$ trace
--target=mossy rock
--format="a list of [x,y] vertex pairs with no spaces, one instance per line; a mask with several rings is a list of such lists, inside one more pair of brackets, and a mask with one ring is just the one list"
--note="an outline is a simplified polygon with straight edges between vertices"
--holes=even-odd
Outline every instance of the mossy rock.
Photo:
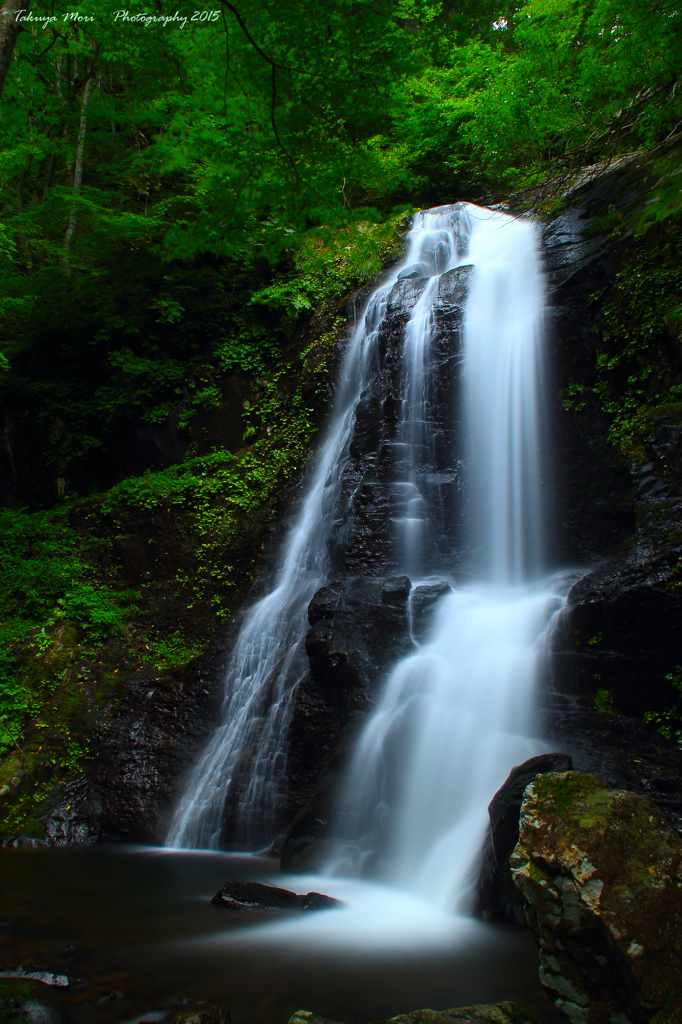
[[[469,1006],[438,1011],[427,1009],[418,1010],[391,1018],[386,1021],[378,1021],[373,1024],[451,1024],[458,1021],[465,1022],[481,1022],[481,1024],[547,1024],[546,1020],[541,1014],[512,1002],[503,1002],[498,1004],[475,1004]],[[290,1018],[288,1024],[338,1024],[315,1015],[310,1011],[299,1011]]]
[[596,776],[577,772],[542,774],[526,789],[521,813],[519,842],[510,859],[512,878],[528,904],[527,919],[540,944],[540,980],[573,1024],[599,1024],[606,1020],[637,1023],[655,1019],[657,1024],[674,1024],[682,1015],[682,841],[668,829],[652,801],[624,790],[609,790]]
[[68,1024],[69,1019],[58,997],[47,984],[37,980],[25,978],[0,978],[0,1024]]

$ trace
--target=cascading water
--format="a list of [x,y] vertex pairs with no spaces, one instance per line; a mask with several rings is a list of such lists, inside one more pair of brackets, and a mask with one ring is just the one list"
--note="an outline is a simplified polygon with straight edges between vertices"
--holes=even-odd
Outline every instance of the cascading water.
[[[392,447],[395,457],[391,487],[394,564],[414,582],[448,579],[455,590],[441,600],[429,640],[393,669],[380,702],[360,736],[339,806],[337,855],[329,866],[330,874],[371,875],[450,909],[462,901],[485,830],[487,804],[512,767],[543,748],[534,735],[534,690],[542,656],[542,635],[561,601],[552,585],[538,581],[544,567],[542,493],[542,330],[544,291],[533,224],[466,204],[417,214],[404,259],[373,295],[349,345],[328,437],[320,453],[298,518],[285,543],[273,591],[247,612],[228,667],[223,720],[190,778],[174,819],[167,845],[179,847],[219,846],[225,804],[238,793],[240,825],[233,840],[243,848],[262,846],[273,838],[285,769],[286,738],[297,683],[305,670],[306,606],[329,571],[328,552],[359,402],[379,369],[378,340],[397,279],[413,278],[424,284],[405,329],[399,419]],[[438,302],[468,285],[460,393],[445,412],[434,379],[432,348]],[[453,572],[461,560],[450,528],[453,473],[442,473],[443,450],[456,444],[464,466],[461,504],[467,506],[469,575],[478,582],[454,584]],[[443,430],[443,418],[452,422],[456,405],[465,410],[459,438]]]
[[[339,804],[337,824],[338,852],[329,865],[330,873],[370,876],[412,891],[444,907],[465,906],[487,822],[487,804],[512,767],[544,749],[536,734],[534,693],[543,653],[543,633],[563,601],[550,583],[536,581],[544,567],[542,489],[542,353],[544,290],[532,223],[468,206],[463,214],[469,235],[467,261],[474,266],[466,307],[460,401],[464,407],[465,497],[469,507],[469,542],[474,580],[442,599],[429,641],[394,667],[378,707],[361,733]],[[428,362],[436,282],[430,281],[406,331],[405,364],[408,382],[403,422],[410,425],[416,452],[413,463],[436,442],[423,434],[429,415]],[[410,481],[412,509],[418,510],[425,494],[413,469]],[[418,566],[418,551],[406,544],[405,565]],[[408,525],[412,536],[423,536],[426,528],[417,521]]]
[[[364,319],[354,332],[344,363],[330,433],[321,451],[298,519],[289,534],[283,551],[274,589],[247,612],[228,665],[222,721],[190,776],[174,816],[166,845],[179,848],[219,848],[225,804],[235,787],[239,787],[240,810],[234,844],[248,850],[266,844],[273,836],[285,767],[284,748],[295,686],[305,670],[301,665],[309,602],[326,575],[326,511],[333,502],[353,421],[353,411],[374,367],[374,342],[385,308],[387,296],[394,279],[390,280],[371,297]],[[245,758],[249,757],[248,778],[243,779]]]
[[222,721],[189,777],[172,822],[166,845],[178,848],[219,848],[225,804],[238,790],[239,811],[233,844],[243,849],[253,849],[270,843],[274,837],[285,772],[285,745],[296,685],[305,671],[303,643],[307,626],[307,606],[324,579],[327,566],[327,544],[333,525],[332,514],[354,424],[354,413],[362,394],[377,369],[377,335],[386,314],[388,297],[403,265],[414,264],[423,253],[432,273],[445,257],[433,233],[422,229],[411,232],[404,262],[395,268],[371,297],[353,335],[344,361],[328,436],[318,456],[301,511],[286,540],[276,575],[274,589],[247,612],[227,668]]

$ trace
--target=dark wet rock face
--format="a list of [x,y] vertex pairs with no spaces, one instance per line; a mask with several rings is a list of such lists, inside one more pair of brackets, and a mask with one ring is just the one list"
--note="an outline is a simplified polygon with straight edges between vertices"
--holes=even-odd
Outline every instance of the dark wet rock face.
[[682,752],[643,720],[647,711],[662,712],[675,703],[677,695],[666,678],[682,661],[682,498],[682,433],[674,407],[665,407],[648,425],[642,440],[649,461],[628,461],[609,440],[610,420],[591,391],[598,379],[598,340],[601,330],[599,292],[609,286],[635,246],[630,232],[617,237],[598,228],[607,211],[624,218],[645,207],[660,174],[647,156],[627,162],[578,189],[544,228],[543,248],[552,308],[552,359],[556,392],[565,397],[572,384],[584,388],[583,399],[567,409],[557,403],[555,410],[555,479],[558,528],[555,535],[563,564],[583,565],[588,572],[572,588],[552,640],[554,682],[548,697],[547,722],[555,743],[572,755],[576,768],[597,773],[604,782],[650,795],[675,824],[682,829]]
[[510,920],[520,925],[524,920],[526,905],[513,883],[509,867],[509,858],[519,840],[521,806],[527,786],[536,779],[539,774],[570,771],[573,767],[570,756],[560,753],[546,753],[534,757],[513,769],[505,783],[495,795],[488,807],[490,826],[485,846],[479,882],[476,912],[486,920]]
[[316,910],[331,909],[342,906],[342,902],[326,895],[314,892],[303,895],[298,895],[288,890],[259,883],[239,880],[227,881],[211,901],[213,905],[221,909],[235,911],[274,910]]
[[217,655],[202,668],[196,663],[160,678],[150,677],[122,683],[117,701],[111,703],[93,729],[92,746],[95,757],[89,773],[78,777],[68,783],[58,806],[44,819],[45,837],[38,840],[15,836],[4,841],[6,846],[63,845],[103,841],[159,843],[164,841],[182,773],[189,768],[209,734],[218,711],[222,690],[222,659]]
[[[571,382],[591,385],[595,382],[597,353],[595,344],[596,308],[590,297],[610,281],[618,271],[623,254],[606,235],[593,235],[593,226],[604,205],[616,200],[622,186],[618,173],[579,191],[571,207],[548,222],[543,233],[543,255],[548,282],[551,313],[550,321],[553,391],[565,393]],[[554,471],[559,525],[554,538],[562,551],[561,561],[565,564],[583,563],[615,550],[636,528],[632,481],[628,465],[607,439],[611,420],[601,412],[596,401],[591,397],[579,411],[565,408],[557,402],[555,408],[556,450]]]
[[354,577],[331,583],[316,593],[309,607],[310,628],[306,638],[306,649],[310,662],[310,671],[299,685],[289,736],[288,766],[290,821],[294,819],[293,830],[289,832],[283,854],[283,867],[287,870],[304,870],[298,865],[304,849],[324,834],[329,821],[335,788],[349,748],[363,716],[373,708],[389,669],[415,648],[410,635],[408,605],[410,582],[406,576]]
[[682,828],[682,751],[643,720],[648,711],[663,712],[675,702],[676,694],[666,677],[681,662],[682,600],[676,584],[676,555],[636,545],[634,551],[607,562],[573,586],[553,638],[554,690],[550,698],[553,733],[572,754],[577,767],[596,772],[608,785],[623,786],[651,796],[678,828]]
[[411,592],[410,599],[412,634],[415,640],[420,643],[426,642],[429,638],[438,606],[442,598],[453,591],[450,585],[443,581],[435,583],[416,586]]
[[32,979],[22,978],[0,978],[0,1020],[20,1024],[68,1024],[69,1018],[59,998],[46,983]]
[[367,706],[367,688],[397,660],[409,653],[412,647],[409,637],[408,604],[410,581],[406,576],[368,577],[353,578],[330,584],[316,593],[309,607],[310,628],[306,638],[306,649],[310,659],[310,673],[320,688],[328,691],[331,699],[353,699],[357,706]]
[[572,1024],[601,1024],[605,1022],[673,1024],[680,1014],[679,984],[682,977],[682,844],[676,834],[667,829],[653,802],[636,794],[606,789],[596,776],[573,772],[540,775],[526,790],[521,812],[520,838],[509,862],[514,882],[528,905],[527,920],[540,945],[540,980]]
[[[402,558],[394,533],[394,519],[400,515],[410,468],[407,440],[401,437],[401,415],[404,386],[403,373],[403,333],[411,311],[430,281],[416,276],[400,277],[388,296],[386,314],[377,337],[378,364],[375,376],[356,407],[354,428],[332,517],[334,524],[330,537],[331,576],[381,575],[398,570]],[[461,533],[463,511],[459,502],[461,479],[461,457],[458,453],[459,423],[455,414],[455,398],[461,358],[463,308],[472,272],[471,266],[462,266],[442,275],[433,316],[433,333],[429,366],[430,407],[437,434],[437,446],[424,462],[414,467],[420,478],[420,489],[426,497],[426,509],[432,528],[425,569],[441,566],[459,549],[456,541]]]
[[[355,410],[355,419],[336,492],[331,498],[329,516],[329,583],[315,594],[309,608],[309,626],[305,646],[311,668],[298,685],[287,745],[287,809],[285,827],[273,849],[283,851],[284,870],[304,870],[319,865],[326,855],[326,837],[339,783],[347,758],[365,716],[373,710],[389,670],[427,636],[437,603],[450,586],[442,582],[419,587],[411,599],[411,581],[399,571],[405,560],[394,526],[402,514],[410,473],[419,475],[430,533],[421,568],[423,575],[459,558],[463,513],[460,502],[459,423],[454,413],[462,345],[463,312],[473,267],[464,266],[448,272],[437,283],[431,276],[441,269],[441,240],[433,238],[433,251],[424,253],[424,263],[405,268],[386,298],[386,309],[376,337],[376,367],[371,381]],[[436,446],[412,463],[401,420],[404,396],[404,331],[412,309],[427,288],[439,288],[433,316],[429,378],[430,412],[435,424]]]
[[410,472],[418,473],[431,530],[423,571],[445,563],[445,552],[458,553],[463,511],[459,504],[461,467],[458,451],[459,424],[453,413],[461,357],[463,309],[473,269],[466,265],[441,276],[433,318],[430,379],[431,413],[437,425],[438,446],[415,466],[408,461],[408,445],[401,437],[401,413],[404,394],[403,335],[411,310],[428,285],[440,259],[439,240],[434,238],[434,251],[425,255],[429,262],[405,268],[388,295],[385,316],[377,335],[377,371],[355,410],[355,421],[330,518],[330,582],[315,595],[309,607],[310,628],[305,641],[311,669],[299,686],[288,741],[289,830],[284,839],[283,865],[286,870],[304,870],[324,860],[325,840],[339,779],[363,715],[372,710],[390,668],[414,649],[410,617],[418,643],[426,639],[438,601],[451,587],[441,582],[418,587],[410,598],[410,579],[398,573],[403,557],[394,531]]

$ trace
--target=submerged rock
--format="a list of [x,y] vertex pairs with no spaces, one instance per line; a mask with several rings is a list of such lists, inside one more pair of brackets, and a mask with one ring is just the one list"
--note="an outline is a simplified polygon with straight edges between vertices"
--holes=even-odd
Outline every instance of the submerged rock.
[[[546,1024],[545,1018],[539,1013],[511,1002],[504,1002],[497,1004],[477,1004],[465,1007],[436,1011],[429,1009],[423,1009],[391,1018],[387,1024],[448,1024],[452,1021],[490,1022],[488,1024]],[[316,1015],[309,1011],[298,1011],[290,1019],[288,1024],[339,1024]]]
[[69,1018],[58,997],[47,984],[39,980],[22,977],[6,977],[0,979],[0,1021],[5,1022],[26,1022],[26,1024],[68,1024]]
[[342,906],[342,902],[326,895],[314,892],[301,895],[284,889],[255,882],[236,880],[227,880],[221,889],[212,899],[213,905],[224,909],[240,911],[267,910],[319,910]]
[[512,879],[509,868],[509,858],[519,839],[519,821],[525,788],[541,773],[570,771],[573,767],[571,757],[561,753],[546,753],[531,758],[520,766],[514,767],[506,781],[490,802],[488,809],[490,824],[479,880],[477,913],[486,920],[511,919],[520,924],[524,921],[525,904]]
[[514,882],[528,903],[527,920],[540,944],[540,981],[573,1024],[637,1024],[654,1019],[657,1024],[667,1024],[682,1019],[682,843],[666,826],[652,801],[629,792],[606,789],[596,776],[577,772],[543,774],[527,787],[521,811],[519,842],[509,861]]
[[202,1003],[189,1006],[178,1012],[173,1019],[173,1024],[230,1024],[231,1019],[231,1015],[229,1011],[225,1015],[219,1006],[211,1004],[200,1004]]

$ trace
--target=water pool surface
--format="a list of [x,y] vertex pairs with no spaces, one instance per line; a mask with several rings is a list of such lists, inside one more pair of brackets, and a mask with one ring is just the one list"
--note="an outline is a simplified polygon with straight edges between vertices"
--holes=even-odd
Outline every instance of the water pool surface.
[[[261,857],[116,846],[0,849],[0,970],[44,970],[69,977],[70,987],[58,990],[75,1024],[171,1020],[184,1001],[208,1001],[230,1010],[234,1024],[285,1024],[294,1011],[304,1008],[345,1024],[362,1024],[424,1007],[440,1008],[510,999],[552,1015],[552,1006],[537,981],[537,951],[529,933],[453,918],[385,888],[365,883],[278,875],[277,861]],[[349,908],[315,913],[236,913],[214,909],[209,900],[230,874],[307,891],[314,888],[344,898]]]

